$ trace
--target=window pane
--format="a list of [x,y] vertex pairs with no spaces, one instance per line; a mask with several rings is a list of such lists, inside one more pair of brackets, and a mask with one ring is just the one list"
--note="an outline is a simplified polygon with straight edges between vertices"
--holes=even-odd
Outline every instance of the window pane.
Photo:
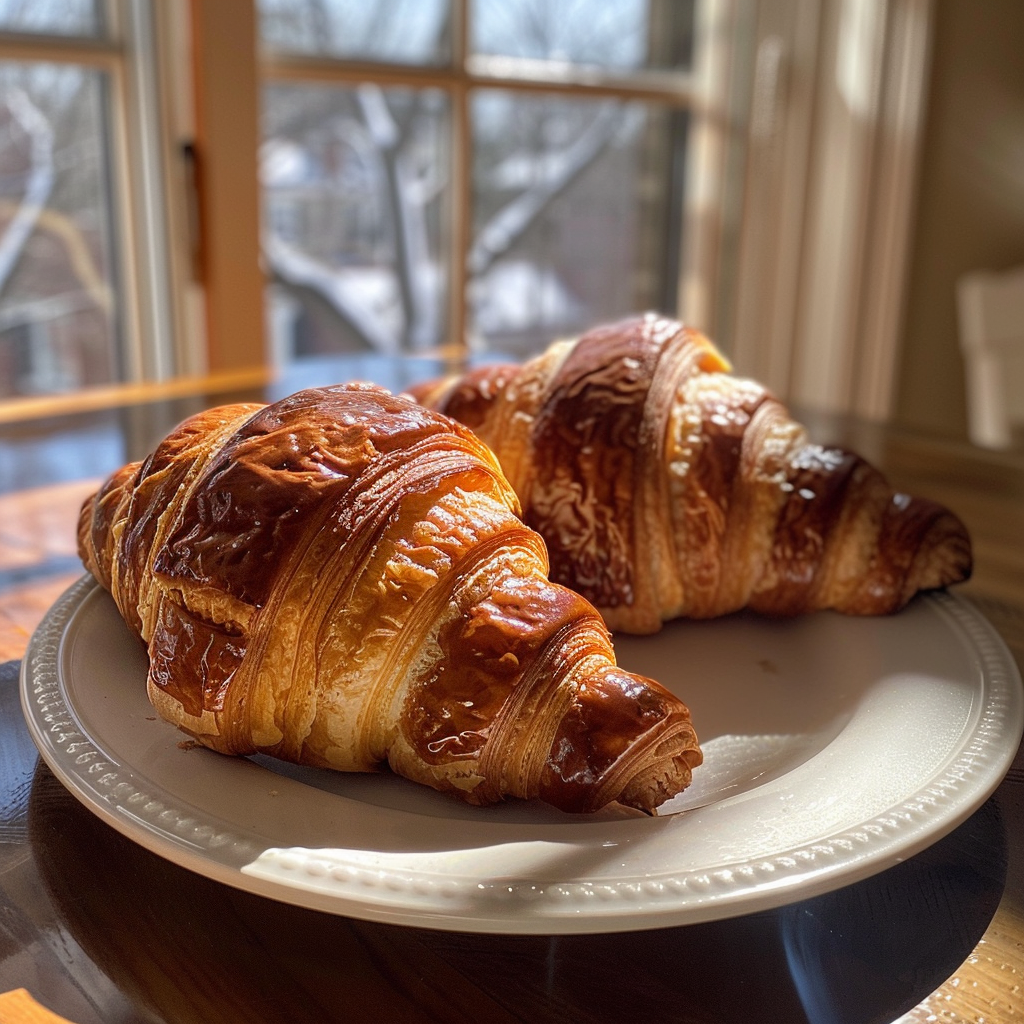
[[661,69],[684,69],[691,66],[694,0],[576,0],[473,0],[471,26],[474,53],[556,61],[620,70]]
[[101,23],[97,0],[0,0],[0,31],[93,36],[99,33]]
[[447,97],[438,90],[389,89],[367,84],[357,87],[277,86],[266,89],[261,174],[264,193],[264,252],[272,283],[270,297],[271,333],[279,361],[337,351],[383,352],[424,351],[445,341],[447,216],[450,150],[450,117]]
[[108,187],[105,75],[69,65],[4,63],[0,63],[0,396],[64,391],[119,379],[110,197]]
[[338,58],[406,64],[443,64],[449,61],[448,0],[259,0],[262,40],[272,47],[295,53],[324,55]]
[[517,355],[537,350],[558,336],[573,334],[600,321],[650,309],[674,310],[678,272],[679,231],[687,115],[645,103],[570,98],[489,90],[475,94],[472,109],[475,144],[473,238],[469,259],[471,318],[477,344]]

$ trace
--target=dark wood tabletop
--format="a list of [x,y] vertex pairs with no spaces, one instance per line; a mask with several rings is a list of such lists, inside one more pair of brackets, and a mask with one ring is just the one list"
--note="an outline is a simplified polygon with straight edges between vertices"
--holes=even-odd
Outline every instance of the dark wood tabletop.
[[[218,883],[162,858],[114,830],[75,798],[40,759],[22,716],[17,676],[30,636],[50,605],[84,572],[74,550],[77,508],[103,475],[144,451],[184,414],[224,396],[199,395],[0,427],[0,1024],[46,1020],[43,1010],[77,1024],[124,1022],[530,1022],[856,1023],[1007,1022],[1024,1017],[1024,761],[1020,754],[994,794],[960,826],[902,863],[839,890],[747,916],[668,928],[588,935],[482,935],[381,924],[296,907]],[[975,575],[957,591],[977,606],[1001,635],[1019,666],[1024,660],[1024,460],[874,425],[810,417],[806,420],[820,441],[848,443],[883,468],[897,487],[944,502],[960,514],[973,534]]]

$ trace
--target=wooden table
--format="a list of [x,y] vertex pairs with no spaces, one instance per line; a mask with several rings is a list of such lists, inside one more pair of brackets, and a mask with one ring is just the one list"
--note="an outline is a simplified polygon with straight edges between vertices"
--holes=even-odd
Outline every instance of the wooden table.
[[[1024,762],[1020,755],[993,797],[962,826],[913,858],[860,883],[782,908],[725,921],[610,935],[506,936],[438,932],[352,920],[286,905],[218,884],[162,859],[121,836],[78,803],[39,759],[22,719],[15,673],[31,633],[48,607],[83,572],[75,554],[74,529],[79,503],[121,456],[136,457],[183,414],[222,396],[199,396],[132,409],[5,427],[0,432],[0,579],[0,877],[0,993],[28,992],[0,998],[0,1024],[34,1019],[26,1011],[35,1004],[78,1024],[143,1021],[490,1022],[784,1022],[1007,1022],[1024,1017]],[[962,515],[975,539],[976,575],[961,589],[992,621],[1021,665],[1024,652],[1024,462],[875,427],[806,418],[819,440],[847,442],[884,468],[898,487],[944,501]],[[108,468],[99,456],[82,458],[81,444],[91,431],[110,440]]]

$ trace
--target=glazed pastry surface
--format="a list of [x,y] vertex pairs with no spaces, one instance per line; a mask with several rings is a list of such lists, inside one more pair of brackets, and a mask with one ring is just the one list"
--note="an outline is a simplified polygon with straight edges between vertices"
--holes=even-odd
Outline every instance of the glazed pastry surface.
[[552,579],[576,589],[599,609],[612,629],[649,634],[673,617],[710,618],[745,608],[787,616],[828,608],[859,615],[889,614],[901,608],[919,591],[944,587],[966,579],[972,570],[969,534],[956,516],[934,502],[894,492],[879,471],[853,452],[813,444],[803,426],[760,384],[733,375],[726,360],[706,337],[676,321],[650,314],[597,328],[573,340],[557,342],[524,365],[484,365],[460,377],[428,382],[411,389],[414,398],[467,424],[492,448],[522,503],[525,522],[544,536],[550,552]]
[[180,424],[145,461],[126,465],[82,506],[78,546],[85,565],[112,595],[124,619],[148,647],[148,694],[159,714],[211,749],[230,754],[265,753],[291,761],[346,771],[390,770],[474,804],[535,797],[567,811],[586,812],[617,802],[648,812],[686,787],[701,755],[686,705],[657,683],[618,668],[607,630],[594,607],[580,595],[550,581],[545,543],[521,519],[519,502],[492,454],[467,428],[381,388],[356,384],[302,391],[270,406],[234,405],[208,410]]

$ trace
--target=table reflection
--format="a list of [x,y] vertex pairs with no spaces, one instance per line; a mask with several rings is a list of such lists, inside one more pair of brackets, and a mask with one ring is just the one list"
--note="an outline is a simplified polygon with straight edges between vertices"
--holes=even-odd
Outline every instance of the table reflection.
[[402,1020],[432,1020],[435,1009],[448,1021],[491,1007],[514,1006],[532,1020],[557,1007],[564,1020],[603,1022],[639,1020],[749,1022],[752,1007],[772,1007],[772,1021],[887,1024],[925,998],[969,957],[1000,903],[1007,865],[1006,832],[997,800],[990,800],[959,828],[914,858],[859,883],[772,911],[717,922],[618,934],[546,936],[499,936],[433,931],[350,920],[279,903],[219,884],[162,859],[121,836],[79,804],[42,763],[38,764],[28,798],[27,825],[55,919],[46,933],[58,944],[70,938],[118,987],[161,1017],[183,1022],[216,1020],[228,1004],[239,1019],[321,1021],[344,1005],[355,1019]]

